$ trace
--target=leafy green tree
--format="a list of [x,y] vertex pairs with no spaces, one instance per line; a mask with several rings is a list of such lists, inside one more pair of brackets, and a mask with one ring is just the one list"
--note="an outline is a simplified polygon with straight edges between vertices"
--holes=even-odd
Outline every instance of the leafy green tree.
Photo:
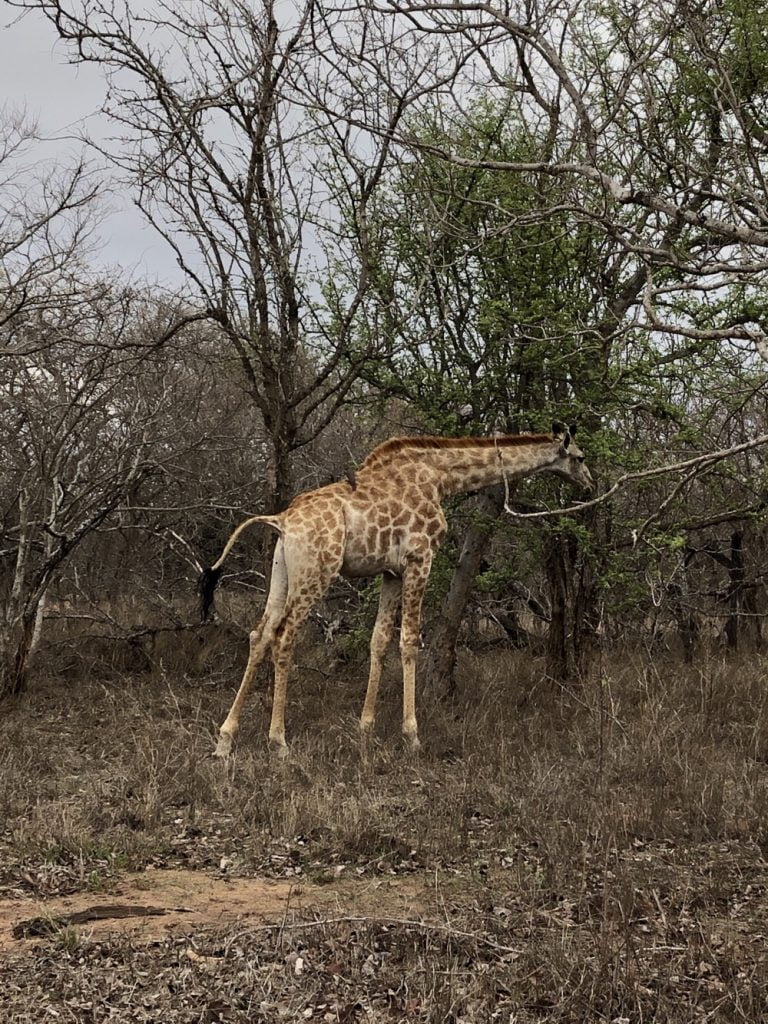
[[[376,212],[387,242],[377,261],[377,294],[388,330],[388,359],[369,367],[369,377],[380,389],[405,397],[428,429],[451,433],[549,429],[553,412],[577,416],[595,431],[606,412],[610,342],[630,304],[599,285],[607,259],[616,259],[592,224],[573,217],[556,179],[536,173],[512,177],[449,163],[423,150],[421,157],[408,164]],[[477,520],[466,533],[442,614],[434,630],[429,673],[435,679],[449,674],[458,630],[471,586],[504,503],[503,489],[476,498]],[[486,153],[489,159],[529,160],[546,143],[512,118],[506,108],[482,100],[473,110],[473,122],[455,139],[440,138],[436,123],[421,128],[420,135],[460,153]],[[618,285],[626,289],[626,281],[617,274]]]

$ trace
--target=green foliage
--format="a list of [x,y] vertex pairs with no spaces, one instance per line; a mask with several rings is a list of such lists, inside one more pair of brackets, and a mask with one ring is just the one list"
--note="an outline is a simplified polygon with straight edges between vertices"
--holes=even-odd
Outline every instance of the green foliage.
[[[370,374],[378,386],[391,388],[414,402],[430,427],[443,431],[475,430],[493,425],[509,430],[528,426],[532,410],[562,400],[573,406],[569,382],[595,360],[598,343],[588,328],[593,300],[587,269],[598,242],[596,231],[575,221],[567,210],[540,219],[531,211],[556,206],[563,198],[559,182],[537,175],[512,175],[455,166],[428,154],[409,164],[376,209],[378,235],[387,242],[376,263],[382,272],[379,299],[390,307],[393,295],[402,314],[390,323],[389,356],[385,366],[371,366]],[[422,140],[449,147],[457,154],[503,160],[536,160],[542,144],[502,109],[485,100],[474,104],[470,126],[450,138],[434,123],[414,126]]]
[[[433,148],[421,150],[392,177],[370,211],[372,231],[380,244],[374,263],[375,287],[363,332],[383,331],[377,356],[366,377],[377,389],[405,400],[415,422],[444,434],[549,429],[552,418],[576,419],[590,464],[602,487],[621,475],[687,459],[766,430],[765,372],[749,347],[727,339],[723,325],[768,324],[768,292],[757,275],[723,276],[716,287],[698,287],[689,266],[703,267],[710,255],[725,266],[730,255],[694,222],[669,220],[628,204],[609,209],[590,183],[531,171],[511,173],[444,160],[439,152],[473,160],[542,163],[554,158],[589,159],[579,137],[555,140],[506,99],[490,94],[471,102],[461,118],[421,112],[410,133]],[[761,124],[757,100],[768,87],[768,12],[738,0],[696,9],[639,9],[628,0],[590,4],[573,17],[584,35],[567,58],[575,75],[584,74],[595,122],[603,112],[612,133],[600,150],[600,168],[634,187],[718,217],[730,200],[723,184],[740,155],[726,145],[729,89],[736,91],[745,123]],[[639,480],[588,519],[530,528],[515,566],[484,572],[479,585],[489,591],[503,589],[505,573],[531,572],[548,528],[572,537],[612,607],[630,609],[649,599],[644,571],[675,572],[690,529],[728,507],[759,517],[766,474],[747,459],[692,479],[675,494],[665,478]],[[520,491],[526,501],[552,506],[572,499],[565,488],[555,497],[551,479],[527,480]],[[449,541],[434,571],[430,601],[444,593],[459,550]],[[632,532],[648,522],[639,550],[632,547]],[[614,109],[618,87],[627,89],[623,103]],[[659,329],[652,317],[681,329]]]
[[612,618],[635,613],[648,604],[648,588],[642,573],[638,572],[638,561],[636,553],[631,550],[613,551],[608,553],[599,566],[597,572],[600,591],[607,596],[610,607],[610,614]]
[[363,590],[360,596],[357,608],[351,622],[350,628],[339,636],[336,642],[341,656],[353,662],[362,664],[368,657],[371,634],[376,617],[381,589],[381,575],[373,578]]

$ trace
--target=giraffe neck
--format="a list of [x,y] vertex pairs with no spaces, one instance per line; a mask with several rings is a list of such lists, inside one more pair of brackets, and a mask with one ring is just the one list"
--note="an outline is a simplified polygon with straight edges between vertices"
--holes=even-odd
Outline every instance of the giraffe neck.
[[482,444],[476,447],[448,448],[429,451],[425,458],[436,468],[440,476],[442,495],[446,497],[503,482],[505,478],[510,482],[546,469],[556,461],[560,442],[536,440],[529,444],[516,444],[512,446]]

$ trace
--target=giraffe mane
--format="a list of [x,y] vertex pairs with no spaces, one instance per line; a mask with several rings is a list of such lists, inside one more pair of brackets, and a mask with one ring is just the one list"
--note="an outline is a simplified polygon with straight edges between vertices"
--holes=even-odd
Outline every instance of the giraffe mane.
[[449,438],[426,435],[418,436],[393,437],[376,447],[365,460],[363,465],[382,461],[407,449],[425,450],[438,449],[456,449],[502,447],[515,447],[536,444],[552,443],[554,439],[553,434],[517,434],[492,437],[457,437]]

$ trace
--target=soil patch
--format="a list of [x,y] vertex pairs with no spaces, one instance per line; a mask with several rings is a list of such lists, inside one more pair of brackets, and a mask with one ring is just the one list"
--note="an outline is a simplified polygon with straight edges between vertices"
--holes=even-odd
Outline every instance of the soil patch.
[[[152,941],[180,931],[193,932],[202,928],[227,926],[240,921],[245,927],[255,923],[281,921],[298,911],[307,912],[316,909],[325,913],[385,914],[405,917],[423,912],[424,886],[414,877],[358,880],[340,879],[332,885],[318,885],[302,880],[219,877],[192,870],[170,870],[150,870],[121,877],[106,893],[83,892],[49,899],[32,898],[0,900],[0,951],[18,951],[40,940],[39,936],[14,937],[23,922],[38,919],[57,920],[112,905],[121,909],[119,915],[97,917],[82,924],[68,925],[85,938],[97,938],[115,934],[128,935],[135,941]],[[136,914],[129,917],[125,908],[135,908]]]

